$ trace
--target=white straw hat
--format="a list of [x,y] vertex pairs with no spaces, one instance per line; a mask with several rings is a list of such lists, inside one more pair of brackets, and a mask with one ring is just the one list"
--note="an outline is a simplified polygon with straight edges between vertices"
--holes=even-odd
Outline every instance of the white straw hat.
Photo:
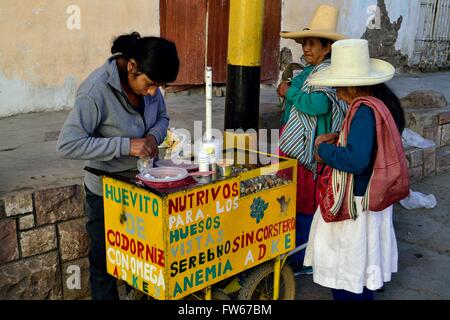
[[349,39],[335,42],[332,46],[331,66],[328,67],[314,74],[308,79],[308,83],[314,86],[339,87],[364,86],[368,86],[386,82],[393,78],[396,69],[389,63],[378,59],[371,59],[369,55],[368,41],[363,39]]
[[281,32],[281,38],[292,39],[299,42],[304,38],[312,37],[315,38],[322,38],[329,39],[334,41],[341,40],[347,38],[347,37],[343,35],[336,32],[337,28],[339,14],[339,10],[333,6],[329,5],[320,5],[317,10],[310,24],[310,27],[298,32]]

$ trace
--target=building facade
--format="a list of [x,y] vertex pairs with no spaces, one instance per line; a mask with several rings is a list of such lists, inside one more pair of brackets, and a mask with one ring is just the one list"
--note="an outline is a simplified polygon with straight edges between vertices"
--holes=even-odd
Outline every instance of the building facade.
[[[0,42],[0,117],[29,112],[69,109],[73,106],[76,88],[89,73],[103,63],[108,56],[113,36],[137,30],[144,35],[164,36],[176,42],[182,63],[177,85],[198,85],[203,83],[204,65],[213,65],[214,83],[224,83],[226,78],[229,0],[148,0],[98,1],[78,0],[44,1],[35,0],[23,1],[3,0],[0,4],[0,28],[5,31]],[[272,84],[277,83],[280,66],[280,52],[288,51],[296,61],[301,56],[301,47],[294,42],[280,39],[278,32],[299,30],[307,26],[319,4],[332,4],[340,8],[339,31],[354,38],[367,38],[371,44],[372,55],[391,61],[400,71],[406,67],[418,67],[425,71],[450,65],[449,54],[450,0],[266,0],[262,73],[262,82]]]

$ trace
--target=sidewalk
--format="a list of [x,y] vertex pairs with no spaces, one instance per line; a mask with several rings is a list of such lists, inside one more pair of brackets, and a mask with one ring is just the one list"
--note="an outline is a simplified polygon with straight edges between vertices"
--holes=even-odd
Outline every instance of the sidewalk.
[[403,98],[410,93],[417,90],[433,90],[442,93],[450,104],[450,72],[437,72],[435,73],[429,73],[421,74],[423,73],[402,74],[398,75],[392,80],[387,83],[393,90],[399,98]]
[[[30,113],[0,119],[0,196],[10,192],[42,189],[69,185],[80,182],[83,175],[84,161],[62,160],[56,154],[56,142],[61,128],[67,116],[69,111]],[[171,120],[170,127],[189,129],[193,138],[194,121],[204,121],[205,96],[197,94],[187,95],[181,94],[166,96],[166,103]],[[225,97],[217,98],[216,96],[213,100],[213,114],[212,119],[213,127],[223,131],[224,119]],[[277,103],[275,88],[264,87],[261,91],[261,104],[273,104]]]

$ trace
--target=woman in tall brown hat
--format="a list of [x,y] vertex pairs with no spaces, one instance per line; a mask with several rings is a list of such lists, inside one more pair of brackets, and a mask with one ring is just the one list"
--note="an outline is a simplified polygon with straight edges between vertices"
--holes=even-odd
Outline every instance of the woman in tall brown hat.
[[[328,66],[332,45],[336,41],[346,37],[336,32],[339,12],[337,8],[329,5],[320,5],[317,10],[311,22],[309,27],[297,32],[282,32],[281,37],[294,40],[302,45],[304,55],[301,60],[304,67],[303,71],[289,82],[282,82],[278,88],[278,95],[284,99],[284,107],[282,115],[282,125],[280,141],[280,155],[294,158],[299,161],[297,191],[297,235],[296,240],[297,246],[304,244],[307,240],[312,219],[317,207],[316,197],[317,173],[317,164],[314,158],[314,141],[317,136],[339,131],[348,105],[336,98],[336,93],[332,88],[311,86],[306,80],[317,72]],[[308,273],[310,270],[302,270],[304,251],[292,257],[290,264],[296,272]]]

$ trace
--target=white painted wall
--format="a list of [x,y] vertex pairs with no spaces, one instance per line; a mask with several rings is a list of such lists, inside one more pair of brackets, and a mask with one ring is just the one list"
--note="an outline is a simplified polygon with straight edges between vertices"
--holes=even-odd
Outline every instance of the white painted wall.
[[[420,0],[387,0],[385,1],[390,20],[392,22],[396,21],[401,16],[404,18],[397,38],[396,49],[401,51],[402,54],[407,55],[411,59],[413,55],[418,26],[420,4]],[[367,10],[369,7],[377,4],[377,0],[344,0],[345,14],[346,14],[340,22],[341,31],[346,31],[352,38],[360,38],[365,31],[370,14]]]
[[[10,0],[0,0],[0,29],[2,33],[0,40],[0,118],[20,113],[68,109],[73,106],[76,89],[89,73],[103,64],[110,54],[111,42],[114,36],[138,30],[142,35],[160,35],[159,17],[159,0],[75,0],[63,0],[53,1],[31,0],[24,1]],[[73,12],[66,13],[68,7],[75,4],[80,8],[81,28],[70,30],[67,26],[67,21]]]
[[[19,1],[13,0],[0,0],[0,30],[4,31],[0,40],[0,117],[29,112],[66,109],[72,107],[77,86],[90,72],[102,64],[108,56],[112,37],[119,34],[136,30],[145,35],[159,35],[159,0],[79,0],[75,1],[81,10],[81,30],[67,30],[66,23],[69,16],[66,12],[67,7],[75,3],[71,0],[46,1],[38,0]],[[368,17],[367,6],[376,4],[376,0],[282,0],[282,31],[296,31],[308,26],[318,4],[332,4],[342,9],[338,30],[359,39],[365,30]],[[414,50],[414,40],[416,35],[420,0],[386,0],[391,21],[396,20],[402,14],[404,18],[397,42],[396,47],[411,58]],[[301,46],[291,40],[281,39],[281,47],[290,47],[296,62],[301,54]]]
[[[282,24],[281,29],[284,31],[297,31],[307,27],[317,7],[321,4],[330,4],[340,8],[340,15],[338,27],[338,31],[353,38],[361,38],[365,31],[367,26],[367,22],[371,14],[367,12],[368,7],[377,4],[377,0],[331,0],[325,1],[319,0],[315,1],[307,0],[283,0],[282,5]],[[395,21],[401,16],[403,16],[403,20],[395,48],[403,54],[407,54],[411,63],[413,55],[416,35],[418,26],[420,4],[420,0],[386,0],[386,5],[391,22]],[[301,56],[301,46],[290,40],[281,39],[281,47],[287,47],[292,50],[295,61]]]

